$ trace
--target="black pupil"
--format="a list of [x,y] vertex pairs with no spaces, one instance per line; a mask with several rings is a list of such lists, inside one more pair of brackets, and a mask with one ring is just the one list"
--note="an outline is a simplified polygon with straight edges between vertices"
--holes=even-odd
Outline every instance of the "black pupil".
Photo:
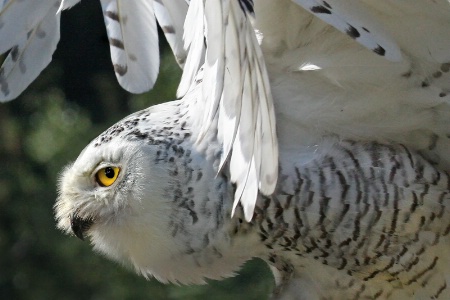
[[105,173],[106,177],[111,178],[109,179],[114,178],[115,175],[115,171],[112,169],[114,168],[108,167],[106,168],[105,169]]

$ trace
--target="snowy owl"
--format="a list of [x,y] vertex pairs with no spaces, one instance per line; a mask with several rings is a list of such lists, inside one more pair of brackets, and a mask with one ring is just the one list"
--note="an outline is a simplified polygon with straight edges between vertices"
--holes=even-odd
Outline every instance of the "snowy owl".
[[[208,278],[218,279],[233,275],[244,262],[258,256],[270,264],[277,285],[272,296],[277,299],[450,299],[450,103],[450,5],[448,1],[362,0],[247,0],[137,1],[101,0],[108,33],[114,70],[121,85],[130,92],[142,92],[152,87],[158,72],[157,21],[160,25],[183,71],[183,76],[178,90],[179,100],[151,107],[128,116],[94,139],[62,174],[55,209],[58,227],[65,232],[90,241],[94,249],[112,259],[134,268],[138,274],[165,282],[197,284]],[[3,1],[0,17],[0,52],[10,51],[0,71],[0,95],[5,102],[19,95],[48,63],[59,38],[60,11],[79,1],[10,1]],[[29,18],[16,19],[19,11]]]

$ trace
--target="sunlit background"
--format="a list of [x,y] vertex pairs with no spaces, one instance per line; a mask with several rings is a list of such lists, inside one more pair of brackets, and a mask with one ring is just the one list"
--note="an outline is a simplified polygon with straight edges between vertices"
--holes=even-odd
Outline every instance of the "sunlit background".
[[273,287],[273,280],[267,267],[260,261],[255,260],[247,263],[238,276],[224,281],[210,281],[208,285],[187,287],[161,284],[154,280],[147,281],[119,265],[93,252],[89,243],[64,235],[56,229],[52,209],[56,196],[56,185],[58,174],[65,165],[75,159],[80,151],[95,137],[107,128],[130,113],[154,104],[174,99],[176,89],[181,73],[164,41],[160,42],[163,54],[159,78],[154,90],[144,95],[129,95],[118,86],[111,64],[108,44],[99,1],[83,1],[75,7],[63,13],[61,39],[52,63],[26,91],[21,97],[9,103],[0,105],[0,299],[267,299]]

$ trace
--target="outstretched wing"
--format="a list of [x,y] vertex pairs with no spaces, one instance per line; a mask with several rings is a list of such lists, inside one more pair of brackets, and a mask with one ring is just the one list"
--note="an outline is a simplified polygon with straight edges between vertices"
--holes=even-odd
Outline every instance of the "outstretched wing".
[[[218,138],[223,145],[221,164],[221,168],[228,164],[232,182],[237,184],[233,208],[240,202],[244,208],[246,219],[251,220],[258,191],[266,195],[272,194],[276,186],[278,170],[278,150],[273,102],[265,62],[251,22],[254,15],[254,3],[250,0],[223,0],[221,1],[192,1],[186,20],[185,29],[185,41],[188,52],[187,61],[177,95],[182,96],[189,90],[197,71],[201,69],[203,82],[202,89],[203,105],[200,109],[203,121],[200,130],[200,140],[210,128],[217,121]],[[389,60],[396,61],[401,59],[401,53],[398,46],[380,23],[370,14],[365,6],[357,1],[350,1],[346,4],[339,1],[308,1],[294,0],[300,5],[326,22],[355,39],[361,44]],[[257,23],[263,21],[256,14]]]
[[[305,10],[353,38],[358,42],[376,53],[378,57],[362,51],[347,41],[346,37],[337,32],[333,33],[324,25],[319,25],[318,20],[310,27],[321,26],[320,34],[311,34],[315,29],[304,28],[299,39],[313,41],[293,51],[297,54],[283,59],[292,65],[313,65],[319,68],[313,71],[300,69],[302,73],[310,75],[302,81],[311,83],[305,90],[307,96],[301,106],[304,113],[298,114],[298,123],[313,119],[316,132],[324,134],[335,134],[341,138],[386,141],[404,144],[419,151],[441,167],[449,171],[450,163],[447,153],[450,142],[450,74],[449,70],[450,54],[450,33],[448,26],[450,19],[450,6],[448,1],[417,1],[410,3],[394,0],[377,1],[373,0],[359,1],[308,1],[292,0],[293,3],[300,4]],[[271,63],[277,64],[282,61],[283,54],[277,52],[278,60]],[[384,51],[377,51],[375,45],[380,45]],[[304,82],[296,82],[301,87]]]
[[201,67],[203,73],[202,98],[198,118],[202,119],[199,140],[203,138],[207,131],[217,122],[217,139],[223,144],[220,168],[229,167],[232,182],[237,184],[233,208],[240,202],[244,208],[246,220],[252,218],[258,190],[265,194],[271,194],[275,188],[278,170],[278,149],[275,128],[275,117],[272,97],[263,56],[250,21],[253,15],[253,2],[245,0],[204,1],[196,0],[191,2],[185,25],[185,43],[189,50],[186,64],[178,92],[179,96],[184,95],[193,83],[195,74]]
[[[159,22],[178,61],[182,66],[186,55],[182,45],[183,22],[188,8],[186,1],[182,0],[169,1],[165,0],[154,1],[140,0],[131,1],[123,0],[101,0],[110,44],[112,62],[119,82],[124,89],[134,93],[142,93],[152,88],[157,77],[159,66],[159,58],[158,35],[156,21]],[[0,54],[10,51],[0,70],[0,102],[11,100],[17,97],[39,74],[49,63],[59,40],[59,22],[61,10],[69,8],[79,2],[79,0],[42,0],[28,1],[11,0],[3,2],[0,6]]]

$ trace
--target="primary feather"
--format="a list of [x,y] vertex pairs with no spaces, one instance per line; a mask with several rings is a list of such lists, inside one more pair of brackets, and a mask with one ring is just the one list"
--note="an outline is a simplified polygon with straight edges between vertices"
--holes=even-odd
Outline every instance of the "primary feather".
[[[117,79],[121,85],[127,90],[134,93],[141,93],[152,88],[157,76],[159,68],[159,55],[158,36],[152,1],[103,0],[101,0],[106,27],[108,34],[112,60]],[[140,40],[145,41],[145,43],[139,42]]]
[[186,52],[183,43],[183,34],[184,32],[183,27],[185,18],[187,13],[188,5],[184,0],[173,1],[169,0],[164,0],[160,1],[155,1],[154,4],[155,15],[158,22],[163,31],[179,65],[183,67],[186,60]]

